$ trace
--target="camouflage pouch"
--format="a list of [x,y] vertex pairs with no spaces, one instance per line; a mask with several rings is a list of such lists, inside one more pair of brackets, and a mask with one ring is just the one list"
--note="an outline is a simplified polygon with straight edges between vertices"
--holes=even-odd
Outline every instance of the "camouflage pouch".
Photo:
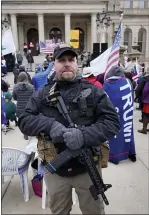
[[101,153],[102,157],[101,155],[102,158],[100,162],[101,164],[101,168],[107,168],[108,166],[109,154],[110,148],[107,142],[103,142],[105,143],[102,143],[100,147],[101,151]]
[[53,143],[47,139],[43,133],[42,133],[38,136],[38,140],[37,147],[39,156],[43,162],[44,161],[49,162],[56,157],[57,152],[55,147]]

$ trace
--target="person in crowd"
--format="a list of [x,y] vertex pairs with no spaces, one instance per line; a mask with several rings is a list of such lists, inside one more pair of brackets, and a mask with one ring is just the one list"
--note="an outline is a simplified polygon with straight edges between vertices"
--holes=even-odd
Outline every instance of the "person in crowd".
[[25,72],[27,75],[29,83],[32,84],[32,80],[30,74],[25,70],[25,66],[21,65],[20,67],[19,65],[19,75],[21,72]]
[[15,60],[15,55],[11,53],[6,55],[5,54],[4,58],[6,62],[7,70],[7,72],[12,72],[14,68],[16,59]]
[[49,65],[49,60],[48,62],[46,58],[45,57],[43,64],[44,71],[45,69],[46,71]]
[[147,67],[146,72],[143,77],[139,84],[138,85],[135,92],[136,94],[136,99],[139,98],[142,102],[141,111],[142,109],[142,120],[139,121],[142,122],[143,122],[143,126],[142,130],[138,130],[138,132],[143,134],[147,134],[147,131],[149,131],[147,128],[147,126],[149,122],[149,67]]
[[129,59],[128,57],[127,63],[125,67],[124,73],[125,72],[126,73],[132,73],[136,64],[136,58]]
[[10,92],[7,92],[5,95],[5,105],[6,111],[5,109],[6,113],[6,119],[7,123],[6,124],[9,128],[10,122],[11,120],[12,122],[15,121],[15,125],[17,126],[18,124],[16,114],[16,106],[14,102],[12,102],[12,96]]
[[17,58],[17,63],[20,65],[18,66],[22,65],[23,60],[23,56],[21,54],[19,50],[16,56]]
[[83,58],[82,62],[82,66],[83,68],[87,66],[88,60],[88,53],[84,50],[82,54]]
[[5,96],[3,91],[1,91],[1,125],[6,125],[7,121],[6,118],[6,105],[5,102],[6,104],[5,100]]
[[91,58],[91,53],[89,51],[88,54],[87,67],[91,66],[90,65],[90,63],[92,59]]
[[135,90],[136,86],[136,82],[133,80],[132,75],[131,73],[127,72],[124,73],[126,78],[129,79],[132,85],[134,90]]
[[84,67],[83,70],[82,77],[86,80],[98,87],[101,88],[102,88],[102,86],[100,82],[95,79],[97,78],[93,75],[92,68],[90,67]]
[[143,75],[145,72],[145,63],[142,63],[140,64],[141,68],[142,71],[141,71]]
[[39,64],[39,66],[38,64],[35,70],[35,74],[42,72],[43,72],[43,66]]
[[96,76],[96,80],[102,84],[103,86],[104,82],[104,73],[102,73]]
[[[53,57],[56,76],[52,82],[51,82],[43,88],[33,94],[19,120],[19,128],[24,134],[32,136],[38,136],[40,147],[44,142],[48,147],[49,143],[47,141],[53,141],[53,148],[49,155],[54,153],[55,147],[57,148],[57,152],[58,154],[68,147],[71,150],[76,150],[86,146],[90,148],[94,146],[98,146],[118,133],[120,127],[118,116],[111,102],[104,91],[96,86],[82,79],[81,75],[78,75],[77,54],[74,48],[67,44],[62,44],[56,48],[55,48]],[[70,214],[72,207],[72,187],[74,187],[78,196],[81,210],[83,214],[104,214],[104,206],[101,197],[96,201],[93,198],[89,190],[91,184],[91,180],[84,165],[78,159],[74,158],[57,169],[56,174],[52,174],[46,170],[44,175],[47,189],[50,196],[50,208],[53,214]],[[53,90],[56,91],[58,90],[63,98],[66,106],[70,108],[70,116],[74,124],[78,125],[78,128],[69,128],[69,124],[62,114],[54,104],[48,102],[47,99]],[[81,99],[77,99],[76,103],[72,101],[76,98],[87,88],[91,88],[91,92],[86,99],[87,110],[81,114],[84,108],[80,104]],[[40,157],[42,153],[46,153],[48,157],[48,151],[44,148],[41,152],[38,147],[39,157]],[[45,141],[40,141],[41,135],[43,135]]]
[[18,76],[20,72],[19,69],[19,64],[16,63],[14,69],[13,68],[14,80],[14,84],[18,83],[17,82]]
[[6,61],[4,58],[4,56],[2,56],[1,59],[1,76],[3,77],[7,74],[7,70]]
[[37,55],[41,54],[40,53],[40,47],[38,42],[36,43],[36,47]]
[[34,60],[30,49],[29,49],[26,56],[27,62],[28,60],[28,65],[31,71],[32,71],[32,65],[34,62]]
[[50,54],[47,54],[45,60],[46,58],[46,60],[49,64],[51,60],[51,58]]
[[[139,106],[135,109],[137,110],[141,110],[142,114],[142,116],[140,120],[139,121],[139,122],[143,122],[143,111],[142,113],[143,105],[141,95],[141,94],[137,97],[135,97],[135,102],[136,100],[139,104]],[[145,71],[144,70],[145,66],[144,62],[142,65],[141,63],[141,73],[140,71],[136,84],[136,88],[139,84],[140,87],[140,81],[141,83],[143,76],[144,78]],[[135,90],[136,92],[136,89]]]
[[14,84],[17,84],[19,74],[22,72],[25,72],[27,74],[29,82],[32,83],[32,81],[29,73],[25,70],[25,66],[21,65],[20,66],[17,64],[16,64],[13,71],[14,77]]
[[36,90],[37,90],[45,86],[46,83],[47,85],[48,76],[51,71],[53,66],[53,62],[50,62],[48,68],[44,71],[43,72],[42,67],[40,64],[37,69],[38,71],[32,78],[32,83],[35,89]]
[[28,47],[27,43],[24,43],[23,47],[24,55],[25,57],[27,55]]
[[121,161],[130,158],[131,161],[134,162],[136,161],[136,155],[134,138],[133,127],[133,106],[134,94],[132,85],[128,79],[126,79],[124,72],[122,68],[118,66],[114,66],[110,70],[105,77],[105,81],[103,85],[103,88],[109,97],[113,104],[119,115],[121,128],[119,133],[109,141],[110,150],[109,157],[109,161],[115,164],[117,164]]
[[6,92],[8,92],[8,90],[10,86],[11,85],[7,82],[5,82],[2,78],[1,81],[1,89],[5,95]]
[[34,45],[31,41],[29,44],[29,51],[30,49],[32,54],[34,47]]
[[130,66],[132,62],[130,58],[128,58],[125,62],[125,69],[126,69]]
[[[34,88],[28,81],[28,77],[26,73],[25,72],[21,72],[18,77],[18,83],[14,86],[12,95],[14,100],[18,101],[17,102],[16,115],[19,119],[20,116],[23,112],[32,94],[34,90]],[[24,139],[28,140],[28,136],[26,135],[24,135]]]
[[141,65],[140,73],[138,77],[137,84],[138,85],[142,79],[145,73],[145,64],[143,62]]

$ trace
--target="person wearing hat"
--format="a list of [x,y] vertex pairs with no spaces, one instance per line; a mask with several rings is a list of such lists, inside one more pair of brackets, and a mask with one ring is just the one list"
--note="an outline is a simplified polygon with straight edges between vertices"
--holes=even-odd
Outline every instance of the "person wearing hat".
[[139,129],[138,132],[143,134],[147,134],[148,131],[149,133],[149,129],[147,129],[147,126],[149,122],[149,66],[148,68],[147,66],[146,71],[144,75],[140,81],[137,87],[135,92],[136,94],[136,99],[139,98],[141,98],[142,104],[142,117],[143,127],[140,131]]
[[10,124],[9,120],[11,121],[15,121],[15,122],[16,127],[18,124],[16,114],[16,106],[12,101],[12,97],[11,93],[7,92],[6,94],[5,92],[5,106],[6,114],[7,126],[11,125]]
[[[77,61],[77,54],[74,48],[66,44],[61,44],[54,49],[53,57],[54,61],[55,75],[54,79],[41,89],[33,94],[19,120],[19,129],[25,134],[31,136],[38,136],[38,149],[39,157],[44,161],[48,162],[53,159],[52,154],[55,156],[68,148],[71,150],[76,150],[86,146],[90,148],[94,146],[98,146],[118,133],[120,127],[118,116],[111,102],[103,90],[86,81],[79,75]],[[93,198],[89,190],[89,188],[92,182],[83,163],[80,162],[78,158],[73,158],[56,170],[55,174],[51,174],[46,168],[44,174],[46,185],[50,198],[50,209],[53,214],[70,214],[72,207],[72,188],[75,188],[77,194],[79,199],[80,208],[83,214],[105,214],[103,202],[101,195],[96,202]],[[59,111],[56,105],[49,98],[49,94],[54,91],[59,91],[69,112],[71,118],[74,124],[78,125],[78,128],[69,128],[69,124],[68,122]],[[80,107],[81,100],[79,94],[88,88],[92,89],[86,99],[86,111],[83,112],[82,106]],[[50,149],[48,154],[47,146]]]
[[96,80],[96,78],[93,74],[92,68],[90,67],[84,67],[83,70],[82,77],[86,80],[98,87],[101,88],[102,88],[102,86],[100,82]]

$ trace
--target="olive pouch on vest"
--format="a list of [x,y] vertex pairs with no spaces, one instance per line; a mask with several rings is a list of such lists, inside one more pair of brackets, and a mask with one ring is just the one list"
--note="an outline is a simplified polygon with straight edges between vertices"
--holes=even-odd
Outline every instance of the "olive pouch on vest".
[[47,137],[42,133],[38,136],[38,141],[37,145],[39,157],[43,160],[42,161],[50,162],[52,160],[56,157],[57,153],[56,149],[53,143],[51,143],[53,142],[47,139],[49,138],[45,138]]
[[110,148],[108,144],[106,143],[108,142],[103,142],[105,143],[102,143],[100,147],[101,151],[101,159],[102,157],[101,162],[101,168],[107,168],[108,166],[109,154]]
[[101,168],[106,168],[108,167],[109,151],[110,149],[108,144],[106,143],[108,142],[105,142],[99,145],[101,146],[97,147],[96,146],[96,151],[98,151],[97,154],[95,152],[96,156],[94,156],[94,161],[97,162],[98,167]]

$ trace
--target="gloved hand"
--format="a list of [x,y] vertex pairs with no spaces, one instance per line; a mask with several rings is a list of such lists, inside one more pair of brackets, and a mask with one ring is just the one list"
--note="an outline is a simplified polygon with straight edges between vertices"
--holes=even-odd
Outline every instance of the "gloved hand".
[[80,130],[76,128],[70,128],[62,130],[64,131],[63,138],[64,136],[64,141],[67,147],[72,150],[76,150],[81,148],[84,144],[84,138],[81,130]]
[[64,141],[63,136],[64,132],[62,131],[67,128],[66,127],[60,123],[56,121],[54,121],[51,128],[50,132],[50,136],[53,142],[62,143]]

